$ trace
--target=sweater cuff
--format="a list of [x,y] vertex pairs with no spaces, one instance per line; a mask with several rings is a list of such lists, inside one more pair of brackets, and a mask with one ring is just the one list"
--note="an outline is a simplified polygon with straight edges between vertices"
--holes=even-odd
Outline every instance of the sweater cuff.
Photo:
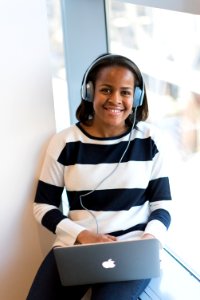
[[85,229],[84,227],[79,225],[67,218],[65,219],[64,219],[60,222],[59,223],[56,228],[56,234],[57,238],[61,243],[63,245],[70,246],[68,245],[73,245],[75,242],[79,233]]
[[151,220],[147,225],[145,229],[144,234],[146,233],[151,234],[157,239],[160,241],[162,247],[164,246],[165,238],[167,230],[164,224],[161,222],[157,220]]

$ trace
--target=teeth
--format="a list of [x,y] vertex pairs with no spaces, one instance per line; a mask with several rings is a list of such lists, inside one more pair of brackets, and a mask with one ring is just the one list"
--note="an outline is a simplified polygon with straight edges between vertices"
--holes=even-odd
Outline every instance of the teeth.
[[110,111],[114,113],[118,113],[122,111],[121,110],[115,109],[107,109]]

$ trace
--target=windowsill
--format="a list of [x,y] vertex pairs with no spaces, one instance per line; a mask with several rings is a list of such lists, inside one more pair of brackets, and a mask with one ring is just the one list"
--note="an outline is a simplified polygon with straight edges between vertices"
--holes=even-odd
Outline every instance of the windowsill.
[[[163,251],[162,257],[161,268],[161,277],[152,279],[150,284],[142,294],[139,299],[142,300],[195,300],[200,299],[200,286],[198,280],[194,277],[186,270],[174,259],[167,252]],[[91,291],[89,290],[82,300],[89,300],[91,296]]]
[[161,277],[152,279],[150,284],[143,293],[140,297],[141,300],[183,300],[196,299],[200,299],[200,285],[197,279],[194,277],[185,269],[172,257],[164,250],[162,254],[161,269]]

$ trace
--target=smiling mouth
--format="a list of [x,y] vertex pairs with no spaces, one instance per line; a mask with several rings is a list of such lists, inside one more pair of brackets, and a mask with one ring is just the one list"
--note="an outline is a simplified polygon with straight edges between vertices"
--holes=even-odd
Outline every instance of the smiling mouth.
[[115,114],[119,114],[124,111],[124,109],[116,108],[112,108],[104,107],[104,109],[111,113]]

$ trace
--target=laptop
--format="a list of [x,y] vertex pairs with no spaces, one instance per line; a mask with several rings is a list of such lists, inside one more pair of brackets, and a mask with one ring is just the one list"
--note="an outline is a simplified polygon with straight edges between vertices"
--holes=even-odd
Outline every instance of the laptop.
[[159,240],[155,239],[145,239],[143,240],[121,241],[105,243],[75,245],[67,247],[60,247],[54,248],[54,253],[59,274],[63,286],[68,286],[99,283],[123,281],[152,278],[160,276]]

